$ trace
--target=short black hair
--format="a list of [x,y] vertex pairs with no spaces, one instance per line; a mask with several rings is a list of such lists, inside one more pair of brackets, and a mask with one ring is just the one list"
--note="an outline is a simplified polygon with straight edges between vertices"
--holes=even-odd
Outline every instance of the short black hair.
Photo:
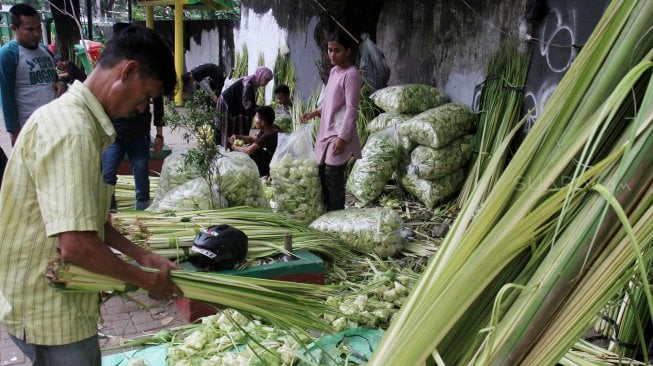
[[22,4],[16,4],[11,7],[9,11],[10,15],[10,24],[18,28],[21,24],[21,16],[38,16],[38,13],[36,9],[29,5],[20,3]]
[[190,72],[185,72],[184,74],[183,72],[181,79],[182,77],[182,85],[185,86],[189,83],[190,79],[190,78],[192,75],[192,73]]
[[259,114],[260,119],[262,119],[267,125],[271,125],[274,123],[275,117],[275,113],[272,107],[268,106],[260,106],[256,108],[256,113]]
[[282,93],[288,95],[290,95],[290,90],[288,86],[284,84],[279,84],[274,90],[274,94]]
[[350,36],[344,32],[337,30],[328,35],[327,40],[328,41],[333,41],[337,42],[341,45],[346,49],[353,49],[355,45],[354,41],[351,36]]
[[123,60],[133,60],[139,62],[143,72],[143,76],[150,77],[163,82],[163,94],[166,95],[170,94],[174,91],[177,81],[173,55],[169,48],[161,36],[152,30],[139,25],[130,25],[116,34],[106,43],[97,66],[101,68],[111,68]]
[[123,22],[117,22],[112,25],[112,31],[114,36],[121,32],[123,30],[127,28],[132,25],[131,23]]

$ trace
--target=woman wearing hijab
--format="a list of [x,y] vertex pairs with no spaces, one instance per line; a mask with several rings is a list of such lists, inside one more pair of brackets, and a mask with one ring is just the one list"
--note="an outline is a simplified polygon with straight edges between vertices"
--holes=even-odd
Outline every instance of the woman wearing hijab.
[[220,144],[225,147],[228,147],[229,137],[233,135],[249,135],[253,118],[257,107],[256,102],[258,88],[266,86],[273,77],[272,71],[266,67],[257,67],[255,73],[237,80],[222,92],[216,103],[216,143]]

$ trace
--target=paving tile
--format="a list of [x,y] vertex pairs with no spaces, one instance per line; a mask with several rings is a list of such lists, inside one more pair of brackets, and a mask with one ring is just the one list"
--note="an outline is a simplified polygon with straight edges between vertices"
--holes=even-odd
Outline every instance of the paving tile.
[[17,366],[30,365],[31,363],[24,355],[20,349],[16,346],[9,339],[10,345],[3,343],[0,347],[0,365],[5,366]]

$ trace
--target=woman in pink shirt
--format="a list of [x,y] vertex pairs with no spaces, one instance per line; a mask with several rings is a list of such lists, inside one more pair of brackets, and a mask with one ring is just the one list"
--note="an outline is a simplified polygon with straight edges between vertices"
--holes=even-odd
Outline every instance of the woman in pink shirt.
[[345,199],[345,167],[351,157],[361,158],[361,147],[356,125],[362,78],[359,72],[350,59],[352,53],[353,41],[346,33],[332,33],[328,38],[328,56],[333,66],[330,73],[322,103],[316,110],[304,114],[301,118],[302,122],[319,116],[321,121],[315,148],[315,155],[319,170],[320,179],[322,184],[323,199],[326,211],[344,209]]

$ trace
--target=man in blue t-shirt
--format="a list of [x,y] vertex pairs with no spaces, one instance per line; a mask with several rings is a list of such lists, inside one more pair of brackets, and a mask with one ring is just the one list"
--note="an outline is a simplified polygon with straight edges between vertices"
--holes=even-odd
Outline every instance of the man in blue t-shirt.
[[66,90],[66,84],[58,80],[55,62],[53,56],[47,48],[41,44],[42,33],[40,17],[34,8],[25,4],[16,4],[10,8],[10,28],[15,34],[15,39],[0,48],[0,97],[7,132],[11,134],[12,146],[18,137],[20,130],[34,110],[58,97]]

